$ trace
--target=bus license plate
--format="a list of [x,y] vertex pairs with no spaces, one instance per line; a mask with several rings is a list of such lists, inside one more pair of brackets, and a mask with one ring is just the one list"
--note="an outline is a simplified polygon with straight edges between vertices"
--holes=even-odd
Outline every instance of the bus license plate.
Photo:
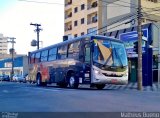
[[112,79],[111,82],[113,83],[117,83],[118,82],[117,79]]

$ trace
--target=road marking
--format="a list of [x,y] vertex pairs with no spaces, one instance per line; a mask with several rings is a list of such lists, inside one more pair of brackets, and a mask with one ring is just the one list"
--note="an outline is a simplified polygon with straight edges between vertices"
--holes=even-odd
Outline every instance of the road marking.
[[7,90],[2,90],[3,93],[9,93],[9,91]]

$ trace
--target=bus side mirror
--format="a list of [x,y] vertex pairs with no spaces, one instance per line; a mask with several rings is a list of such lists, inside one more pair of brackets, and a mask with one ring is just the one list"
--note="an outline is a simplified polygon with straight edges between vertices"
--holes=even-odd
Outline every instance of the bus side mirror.
[[91,51],[94,52],[94,42],[91,42]]

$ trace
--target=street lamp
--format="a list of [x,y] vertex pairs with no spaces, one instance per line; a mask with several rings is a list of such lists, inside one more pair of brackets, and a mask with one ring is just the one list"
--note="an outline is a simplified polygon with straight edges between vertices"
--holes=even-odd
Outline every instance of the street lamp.
[[39,49],[39,34],[42,29],[40,28],[41,24],[34,23],[36,24],[30,23],[30,25],[32,25],[36,27],[35,31],[37,34],[37,43],[36,41],[37,45],[37,49]]
[[17,39],[13,37],[8,37],[6,38],[11,39],[6,42],[11,43],[12,43],[12,47],[11,51],[12,57],[12,65],[11,76],[11,80],[13,80],[14,70],[14,43],[17,43],[13,40]]

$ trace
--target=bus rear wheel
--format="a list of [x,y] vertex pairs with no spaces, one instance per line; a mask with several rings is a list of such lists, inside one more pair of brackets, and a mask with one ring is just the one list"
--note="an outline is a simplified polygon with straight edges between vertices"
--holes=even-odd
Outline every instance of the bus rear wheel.
[[69,79],[69,87],[72,88],[78,88],[79,85],[75,77],[76,76],[71,75]]
[[105,86],[105,84],[97,84],[96,87],[97,89],[102,90]]

